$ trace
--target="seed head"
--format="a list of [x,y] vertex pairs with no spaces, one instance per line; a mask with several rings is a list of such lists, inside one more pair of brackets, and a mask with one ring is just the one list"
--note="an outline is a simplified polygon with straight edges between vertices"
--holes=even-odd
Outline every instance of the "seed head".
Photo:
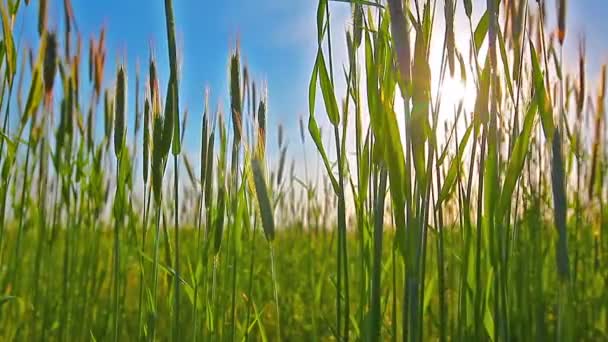
[[204,197],[206,205],[209,209],[211,206],[212,184],[213,184],[212,180],[213,176],[214,164],[214,149],[215,135],[215,131],[213,130],[210,136],[207,144],[206,165],[205,177],[203,177],[207,180],[205,183]]
[[46,0],[39,0],[39,9],[38,28],[38,32],[40,36],[42,36],[46,28],[47,19],[48,13],[48,1]]
[[282,137],[284,136],[283,132],[283,128],[282,124],[279,124],[278,127],[278,145],[280,149],[283,145],[284,138]]
[[275,230],[274,219],[267,188],[263,170],[260,161],[255,157],[252,162],[252,168],[255,187],[264,231],[266,237],[269,242],[274,241]]
[[401,0],[389,0],[388,2],[391,19],[391,32],[395,46],[399,70],[403,81],[408,82],[410,78],[410,47],[406,16],[404,14]]
[[225,205],[225,197],[226,195],[225,190],[225,186],[220,184],[218,191],[219,192],[218,197],[218,211],[215,222],[215,229],[214,250],[214,254],[217,255],[220,250],[222,240],[223,232]]
[[465,12],[466,16],[470,19],[472,14],[472,1],[470,0],[464,0],[464,4]]
[[233,122],[234,134],[235,143],[240,143],[242,134],[242,105],[241,90],[240,59],[238,47],[230,58],[230,92],[231,110]]
[[444,4],[444,14],[446,25],[445,34],[446,32],[446,43],[447,53],[450,75],[453,76],[455,71],[455,43],[454,20],[454,13],[453,0],[446,0]]
[[357,48],[360,46],[362,40],[363,22],[363,9],[361,4],[353,4],[353,39],[354,47]]
[[93,109],[94,108],[90,107],[87,116],[87,146],[90,152],[93,151],[94,147],[94,122]]
[[557,34],[560,45],[564,45],[563,44],[566,34],[566,0],[559,0],[558,7],[558,30]]
[[305,142],[305,133],[303,118],[301,117],[300,116],[299,121],[300,136],[302,144],[306,143]]
[[551,165],[552,185],[554,204],[554,222],[558,232],[558,240],[556,250],[556,260],[559,278],[563,281],[569,279],[569,266],[567,240],[567,229],[566,225],[567,219],[567,205],[566,188],[563,159],[561,145],[561,135],[558,130],[553,138],[552,145],[552,161]]
[[576,94],[576,100],[577,116],[579,123],[582,118],[582,114],[585,100],[585,94],[586,90],[585,89],[586,85],[585,68],[585,58],[586,60],[585,51],[585,42],[582,38],[579,44],[579,81],[578,88]]
[[252,112],[253,120],[256,120],[257,114],[256,112],[257,100],[256,86],[255,82],[252,82],[251,88],[252,88],[251,104],[252,108]]
[[65,98],[66,98],[65,107],[65,111],[64,115],[65,115],[66,128],[67,132],[66,133],[70,140],[73,134],[74,130],[74,112],[75,102],[74,100],[75,96],[73,79],[69,78],[67,82],[67,92]]
[[263,157],[265,153],[266,137],[266,102],[263,97],[260,101],[258,109],[258,147],[260,155]]
[[89,53],[88,58],[89,56],[88,63],[88,72],[89,82],[93,82],[94,66],[94,62],[95,58],[94,56],[95,52],[94,41],[92,37],[89,42]]
[[139,132],[141,124],[140,99],[139,87],[140,85],[139,60],[137,63],[136,72],[136,77],[135,98],[135,134],[136,136]]
[[200,157],[201,162],[200,171],[200,179],[203,188],[206,181],[205,177],[206,173],[208,146],[208,132],[209,128],[208,109],[208,92],[206,92],[205,99],[205,104],[203,116],[202,120],[201,137],[201,153]]
[[286,160],[286,155],[287,149],[286,147],[281,149],[281,152],[279,162],[279,167],[277,173],[277,186],[280,186],[282,182],[283,178],[285,164]]
[[106,142],[109,144],[109,142],[113,128],[113,116],[112,103],[107,88],[104,93],[104,124],[105,124],[104,128]]
[[94,82],[95,94],[99,97],[101,93],[101,87],[102,89],[104,71],[105,59],[105,27],[101,32],[99,41],[94,54]]
[[152,175],[152,187],[156,203],[159,204],[161,199],[162,187],[162,181],[164,170],[164,163],[165,155],[162,150],[161,146],[163,142],[164,121],[162,116],[156,116],[154,119],[153,133],[152,156],[152,163],[151,167]]
[[46,36],[46,47],[44,60],[43,77],[45,88],[45,92],[48,98],[52,94],[54,79],[56,74],[57,68],[57,41],[56,36],[54,32],[49,32]]
[[65,118],[66,106],[65,99],[62,99],[60,106],[60,119],[58,127],[56,133],[56,155],[61,155],[61,151],[64,145],[66,134],[66,125]]
[[162,137],[162,142],[159,146],[163,155],[163,157],[167,156],[171,147],[172,142],[172,138],[179,139],[179,137],[173,137],[175,121],[175,116],[173,112],[174,108],[174,93],[175,89],[173,85],[173,79],[171,76],[169,83],[165,104],[164,121],[164,129]]
[[[248,90],[249,78],[249,71],[247,65],[243,66],[242,88],[241,107],[245,107],[245,103],[246,95]],[[243,112],[247,108],[242,108]]]
[[589,187],[588,191],[589,199],[592,200],[596,183],[600,161],[597,159],[599,159],[601,139],[601,135],[603,124],[603,118],[605,115],[606,74],[607,72],[606,65],[602,66],[600,86],[597,102],[597,108],[595,120],[595,130],[592,149],[591,174],[589,181]]
[[143,126],[144,124],[143,137],[143,178],[144,184],[147,184],[148,178],[149,167],[150,145],[150,104],[148,98],[146,98],[144,106],[144,121]]
[[158,92],[159,92],[159,88],[155,61],[151,55],[149,62],[149,85],[152,104],[153,108],[157,106],[155,111],[158,111],[160,107],[160,103]]
[[119,158],[124,144],[126,127],[126,93],[127,89],[126,82],[126,74],[123,66],[121,65],[118,70],[116,81],[115,108],[115,120],[114,145],[116,157]]

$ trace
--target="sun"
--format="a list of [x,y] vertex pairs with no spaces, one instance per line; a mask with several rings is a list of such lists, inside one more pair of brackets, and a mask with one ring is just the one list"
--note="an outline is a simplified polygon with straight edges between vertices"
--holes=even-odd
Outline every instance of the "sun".
[[435,95],[440,89],[441,105],[439,113],[439,123],[446,121],[449,123],[453,123],[457,115],[457,108],[462,104],[464,112],[461,115],[461,120],[463,116],[474,103],[476,95],[475,88],[472,83],[446,75],[444,80],[439,89],[435,89]]
[[466,82],[459,79],[453,78],[447,75],[443,82],[439,87],[440,94],[441,98],[441,105],[442,111],[453,111],[454,107],[457,107],[462,100],[463,104],[467,99],[467,95],[474,95],[474,93],[468,91]]
[[[439,88],[441,89],[440,98],[441,101],[438,115],[437,130],[437,138],[439,143],[444,143],[444,137],[443,132],[444,122],[448,127],[452,127],[457,116],[457,110],[462,102],[462,112],[458,120],[458,130],[461,132],[465,130],[464,119],[465,115],[471,111],[474,105],[476,94],[475,87],[472,82],[467,82],[459,78],[452,77],[446,74],[441,86],[434,79],[431,99],[433,102],[433,107],[435,107]],[[404,115],[397,115],[397,119],[402,141],[405,141],[405,134],[406,131]],[[400,95],[395,97],[394,110],[396,114],[404,112],[404,107],[402,99]]]

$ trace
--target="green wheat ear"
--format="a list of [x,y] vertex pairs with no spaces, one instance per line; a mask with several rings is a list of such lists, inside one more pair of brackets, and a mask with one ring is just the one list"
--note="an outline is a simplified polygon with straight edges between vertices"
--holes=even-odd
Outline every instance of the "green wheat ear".
[[208,96],[209,96],[207,91],[205,95],[205,99],[204,110],[202,119],[201,136],[200,164],[200,171],[201,193],[204,193],[204,188],[207,181],[212,182],[206,179],[207,167],[207,153],[213,153],[213,151],[209,151],[209,119]]
[[150,103],[148,98],[146,98],[144,106],[144,115],[143,146],[143,178],[144,184],[147,184],[150,165],[150,160],[149,162],[150,154],[150,118],[151,114]]
[[408,30],[407,19],[404,13],[401,0],[388,0],[389,9],[391,17],[391,33],[392,37],[395,42],[395,48],[397,55],[397,60],[401,77],[404,83],[409,82],[411,73],[410,68],[411,63],[410,50],[410,44]]
[[172,75],[168,85],[165,105],[164,118],[164,124],[162,136],[162,140],[158,147],[159,147],[163,157],[166,157],[171,149],[172,141],[174,138],[178,139],[178,137],[174,137],[174,125],[176,124],[175,119],[174,111],[175,107],[174,105],[175,95],[174,79]]
[[55,76],[57,71],[57,40],[55,32],[49,32],[45,35],[46,45],[44,59],[43,72],[43,76],[45,92],[48,98],[52,92],[54,83]]
[[152,188],[154,195],[155,203],[160,204],[162,192],[162,182],[164,171],[164,163],[166,154],[162,153],[164,152],[162,147],[163,141],[164,121],[162,116],[156,115],[153,120],[153,128],[152,132],[153,136],[152,141],[152,161],[151,165],[152,177]]
[[219,185],[218,191],[218,195],[217,210],[218,210],[214,224],[215,228],[214,239],[214,255],[217,256],[220,251],[223,236],[225,215],[226,203],[226,194],[225,185]]
[[566,35],[566,0],[557,0],[559,1],[558,6],[558,29],[557,34],[560,45],[563,45]]
[[39,7],[38,26],[38,30],[39,36],[43,37],[42,36],[46,29],[48,13],[48,0],[39,0]]
[[157,76],[156,63],[154,59],[151,54],[149,61],[149,85],[150,97],[152,104],[153,113],[160,112],[160,101],[159,88]]
[[252,161],[252,169],[256,192],[264,231],[266,238],[269,242],[273,242],[275,235],[275,227],[272,207],[270,201],[267,187],[263,170],[259,159],[255,158]]
[[261,159],[264,159],[266,147],[266,113],[267,109],[266,104],[266,99],[262,98],[259,103],[257,116],[258,120],[258,143],[257,141],[258,148],[258,152]]
[[242,103],[241,82],[240,59],[239,49],[237,48],[230,58],[230,94],[231,110],[234,132],[234,139],[237,144],[241,141],[242,133]]
[[126,109],[127,87],[125,68],[121,65],[118,70],[116,79],[115,106],[115,119],[114,142],[115,153],[117,158],[120,158],[123,148],[126,132]]
[[107,89],[104,92],[104,126],[105,140],[109,145],[114,123],[112,101],[109,93]]
[[558,239],[556,247],[556,259],[557,269],[560,280],[567,281],[570,277],[567,237],[567,201],[565,176],[561,142],[561,134],[558,130],[554,136],[552,142],[551,176],[554,204],[554,222],[557,228],[558,234]]

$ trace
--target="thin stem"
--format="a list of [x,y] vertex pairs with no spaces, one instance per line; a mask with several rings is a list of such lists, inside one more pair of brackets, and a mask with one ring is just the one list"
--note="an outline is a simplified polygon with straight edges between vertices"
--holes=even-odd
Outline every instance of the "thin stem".
[[278,285],[276,277],[274,249],[272,243],[270,243],[271,268],[272,275],[274,288],[274,298],[276,306],[277,322],[277,332],[278,340],[281,340],[280,319],[279,301],[278,292]]
[[156,230],[155,235],[153,257],[154,261],[153,266],[153,273],[152,310],[150,319],[151,321],[151,327],[150,340],[153,341],[155,340],[156,330],[156,324],[158,313],[157,295],[158,287],[158,274],[159,256],[160,234],[160,217],[162,198],[156,204],[157,208],[156,213]]
[[174,201],[175,205],[174,210],[175,247],[175,275],[174,280],[175,292],[174,296],[175,302],[174,318],[173,335],[174,341],[180,341],[179,328],[180,318],[179,311],[180,303],[179,305],[180,295],[180,273],[179,258],[180,254],[179,233],[179,182],[178,155],[174,153],[174,195],[175,199]]

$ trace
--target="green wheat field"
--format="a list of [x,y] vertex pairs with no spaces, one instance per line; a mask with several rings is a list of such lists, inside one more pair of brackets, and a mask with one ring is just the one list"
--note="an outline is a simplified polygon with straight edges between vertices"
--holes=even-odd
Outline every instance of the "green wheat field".
[[[317,52],[305,97],[310,110],[300,118],[292,116],[296,129],[289,140],[283,126],[268,126],[269,97],[262,80],[253,79],[238,44],[226,58],[228,89],[214,89],[230,98],[226,109],[215,109],[206,103],[202,114],[188,121],[180,85],[181,75],[195,71],[179,68],[180,56],[188,47],[175,42],[181,23],[169,0],[164,5],[167,51],[141,52],[142,69],[130,70],[106,50],[104,29],[85,41],[78,39],[70,0],[1,0],[0,86],[0,341],[608,341],[608,125],[606,121],[606,66],[593,66],[599,75],[585,75],[590,68],[583,37],[569,32],[566,0],[310,0],[317,16],[308,26],[317,32]],[[37,29],[37,41],[19,44],[15,19],[20,11],[36,11],[38,21],[24,23]],[[472,108],[448,101],[453,83],[467,85]],[[574,40],[580,47],[574,69],[564,67],[564,40]],[[348,6],[351,14],[346,28],[331,26],[333,9]],[[168,55],[168,82],[161,84],[155,55]],[[187,155],[183,149],[185,131],[194,132],[199,150]],[[62,30],[47,24],[51,5],[61,9]],[[335,58],[336,45],[348,47],[345,60]],[[442,57],[437,65],[428,57],[432,51]],[[455,31],[455,22],[467,25],[466,31]],[[473,6],[482,8],[481,15],[473,14]],[[305,175],[298,167],[309,163]],[[319,177],[310,175],[317,164]]]

